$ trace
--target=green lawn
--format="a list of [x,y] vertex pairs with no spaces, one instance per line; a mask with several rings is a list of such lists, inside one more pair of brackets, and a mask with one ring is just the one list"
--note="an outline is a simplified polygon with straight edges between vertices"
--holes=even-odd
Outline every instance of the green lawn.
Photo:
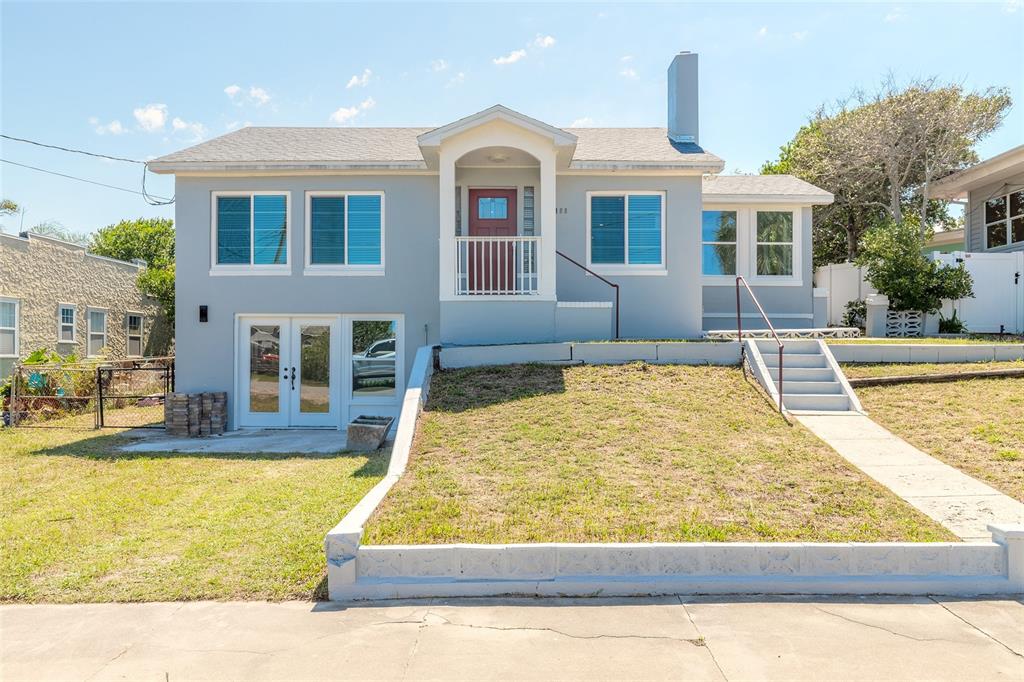
[[912,384],[858,388],[856,393],[871,417],[920,449],[1019,500],[1024,502],[1024,378],[992,378],[930,384]]
[[956,540],[950,533],[865,476],[801,426],[788,425],[738,368],[665,366],[636,363],[619,366],[570,366],[526,365],[445,371],[433,376],[428,404],[420,420],[408,469],[367,524],[366,543],[471,543],[641,541],[921,541]]
[[[0,429],[0,601],[69,602],[222,599],[306,599],[321,595],[324,570],[323,536],[382,477],[388,455],[186,455],[169,453],[121,454],[114,449],[124,438],[107,430]],[[78,421],[91,423],[91,414]]]
[[979,362],[963,363],[843,363],[841,367],[845,375],[851,379],[855,378],[901,376],[913,376],[935,374],[943,374],[978,371],[1009,369],[1024,369],[1024,361],[1010,361]]

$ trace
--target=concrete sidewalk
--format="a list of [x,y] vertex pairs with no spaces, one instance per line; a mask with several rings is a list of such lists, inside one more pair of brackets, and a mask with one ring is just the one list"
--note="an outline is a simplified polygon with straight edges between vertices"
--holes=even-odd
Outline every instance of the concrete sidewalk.
[[925,514],[948,528],[963,540],[990,540],[992,536],[988,524],[1024,523],[1024,504],[916,448],[864,415],[852,413],[825,415],[819,413],[814,415],[796,415],[799,421],[851,463]]
[[326,603],[162,603],[127,605],[8,605],[0,607],[0,680],[175,680],[486,679],[888,680],[911,679],[954,680],[1024,679],[1024,603],[1019,600],[975,601],[917,598],[708,598],[544,600],[522,599],[398,602],[346,606]]

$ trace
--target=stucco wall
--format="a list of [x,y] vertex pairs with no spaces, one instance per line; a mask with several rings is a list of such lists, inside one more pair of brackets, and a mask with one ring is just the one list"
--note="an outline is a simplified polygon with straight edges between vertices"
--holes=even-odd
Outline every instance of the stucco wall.
[[[666,229],[664,249],[667,273],[663,275],[610,275],[606,278],[620,286],[620,318],[621,336],[628,338],[696,338],[701,332],[701,293],[699,269],[701,196],[701,180],[699,176],[622,176],[560,175],[557,179],[557,249],[580,263],[586,263],[586,192],[605,190],[666,191]],[[557,296],[559,301],[613,301],[613,289],[561,258],[557,258]]]
[[[170,346],[170,330],[157,301],[141,293],[135,285],[139,268],[133,265],[87,254],[83,248],[55,240],[33,236],[27,239],[2,234],[0,238],[0,296],[19,299],[19,350],[22,357],[41,347],[54,349],[63,355],[73,353],[83,358],[87,352],[88,325],[87,312],[90,307],[107,310],[107,343],[110,357],[118,358],[126,356],[126,315],[128,311],[144,314],[143,344],[145,356],[164,355]],[[58,343],[58,304],[72,304],[76,306],[74,343]]]

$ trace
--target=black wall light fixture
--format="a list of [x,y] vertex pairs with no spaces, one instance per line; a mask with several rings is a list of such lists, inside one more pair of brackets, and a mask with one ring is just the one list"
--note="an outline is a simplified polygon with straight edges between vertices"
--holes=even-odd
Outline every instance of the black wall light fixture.
[[199,322],[204,323],[208,322],[208,305],[199,305]]

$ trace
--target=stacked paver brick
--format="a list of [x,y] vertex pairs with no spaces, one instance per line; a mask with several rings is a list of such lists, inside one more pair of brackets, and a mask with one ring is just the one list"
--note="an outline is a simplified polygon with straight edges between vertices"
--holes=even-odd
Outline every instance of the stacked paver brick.
[[227,397],[225,392],[190,393],[170,393],[165,401],[165,428],[169,435],[179,437],[200,437],[223,434],[226,429],[227,409]]

